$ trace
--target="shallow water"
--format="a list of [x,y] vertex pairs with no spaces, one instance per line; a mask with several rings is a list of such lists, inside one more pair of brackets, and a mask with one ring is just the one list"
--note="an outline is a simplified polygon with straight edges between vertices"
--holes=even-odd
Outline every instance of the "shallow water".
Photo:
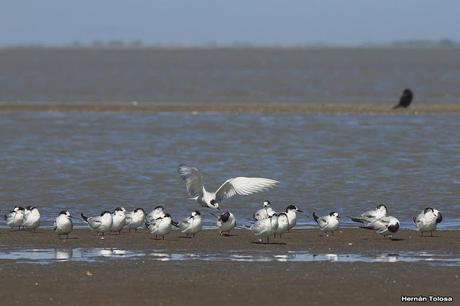
[[375,254],[338,254],[334,253],[324,254],[316,254],[305,251],[271,252],[257,251],[253,252],[234,250],[223,253],[179,252],[171,252],[167,250],[128,250],[113,248],[71,248],[67,249],[63,248],[58,249],[50,248],[41,249],[0,250],[0,260],[15,260],[16,262],[40,264],[47,264],[55,262],[95,262],[107,260],[127,260],[131,259],[142,260],[167,261],[189,261],[193,260],[202,261],[222,261],[245,262],[317,262],[321,261],[334,262],[351,263],[358,262],[373,263],[416,262],[427,262],[434,265],[460,266],[460,258],[457,256],[424,252],[377,253]]
[[[441,115],[390,115],[302,114],[158,113],[153,114],[123,113],[1,113],[0,121],[0,208],[3,213],[17,203],[25,205],[32,204],[40,207],[45,225],[49,225],[61,209],[69,209],[75,216],[82,212],[92,215],[123,205],[127,208],[143,207],[148,210],[161,203],[177,219],[185,216],[198,206],[186,199],[185,186],[175,171],[178,165],[184,163],[199,167],[204,173],[205,183],[210,189],[216,188],[227,178],[235,176],[259,176],[277,179],[282,183],[273,191],[246,197],[237,197],[224,203],[222,209],[231,209],[243,225],[265,198],[269,199],[278,211],[293,202],[309,214],[314,210],[321,214],[338,211],[347,223],[345,216],[357,214],[379,202],[387,203],[390,213],[401,220],[403,227],[412,227],[412,217],[427,206],[432,206],[442,211],[444,219],[439,228],[451,228],[460,226],[460,121],[457,116]],[[299,225],[312,224],[312,219],[303,214],[299,218]],[[212,225],[214,218],[209,214],[205,214],[205,225]]]

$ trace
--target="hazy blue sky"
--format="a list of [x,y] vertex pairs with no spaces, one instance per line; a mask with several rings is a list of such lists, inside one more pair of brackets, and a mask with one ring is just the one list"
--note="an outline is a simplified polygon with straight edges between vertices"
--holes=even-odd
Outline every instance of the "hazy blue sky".
[[176,0],[28,0],[0,0],[0,45],[35,44],[65,44],[77,41],[88,43],[94,40],[121,40],[126,41],[141,40],[146,44],[159,43],[201,44],[212,42],[223,44],[229,44],[237,41],[258,44],[308,44],[313,43],[342,44],[357,44],[365,42],[380,43],[398,40],[421,39],[438,40],[444,38],[460,40],[460,0],[317,0],[311,1],[303,0]]

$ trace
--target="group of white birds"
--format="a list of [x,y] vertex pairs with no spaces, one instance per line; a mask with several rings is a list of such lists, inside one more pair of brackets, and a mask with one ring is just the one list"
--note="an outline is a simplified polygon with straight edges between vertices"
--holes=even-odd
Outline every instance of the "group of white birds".
[[[198,210],[194,210],[191,215],[179,222],[175,222],[163,206],[157,206],[147,215],[142,207],[129,212],[123,207],[116,208],[113,212],[105,211],[98,216],[87,217],[82,212],[81,219],[104,240],[104,234],[108,232],[120,233],[125,228],[136,231],[144,225],[157,238],[163,238],[171,232],[173,226],[178,228],[185,235],[193,237],[202,229],[202,219],[201,214]],[[185,183],[189,197],[204,207],[220,210],[220,204],[225,200],[237,195],[247,195],[267,190],[276,186],[279,181],[263,178],[236,177],[228,180],[214,192],[210,192],[205,189],[200,171],[196,168],[181,165],[178,169],[179,174]],[[250,230],[263,241],[265,238],[268,244],[270,236],[280,237],[291,230],[297,224],[297,213],[304,213],[294,205],[290,205],[282,212],[276,212],[271,206],[270,201],[264,201],[263,207],[255,212],[250,220],[252,224],[244,227]],[[362,228],[371,229],[384,236],[390,236],[398,231],[400,225],[399,220],[392,216],[387,216],[387,207],[381,204],[374,208],[363,213],[358,217],[348,217],[353,221],[361,223]],[[5,215],[6,224],[11,228],[25,229],[35,231],[40,224],[40,214],[37,208],[29,206],[25,208],[16,206],[9,214]],[[421,232],[422,237],[426,232],[433,232],[442,220],[442,215],[438,210],[428,207],[413,219],[417,229]],[[65,209],[59,213],[54,223],[54,231],[60,236],[68,237],[73,229],[73,216]],[[332,212],[328,215],[318,217],[314,211],[312,216],[321,230],[332,234],[339,228],[340,218],[338,212]],[[217,219],[216,224],[221,235],[228,235],[236,226],[236,219],[232,212],[227,211],[218,215],[211,213]]]

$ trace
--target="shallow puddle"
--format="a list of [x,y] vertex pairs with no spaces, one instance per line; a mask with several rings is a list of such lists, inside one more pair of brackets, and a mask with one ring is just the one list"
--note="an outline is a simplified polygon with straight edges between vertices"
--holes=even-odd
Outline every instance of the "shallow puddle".
[[332,253],[328,254],[324,253],[317,254],[306,251],[289,251],[285,253],[278,253],[258,251],[249,252],[235,250],[223,253],[180,252],[171,252],[164,250],[128,250],[113,248],[71,248],[67,249],[59,248],[45,248],[43,249],[18,249],[0,250],[0,260],[14,260],[18,262],[25,263],[46,264],[56,262],[70,261],[81,262],[94,262],[108,260],[131,260],[136,259],[160,261],[187,261],[191,260],[210,261],[260,262],[316,262],[320,261],[337,262],[361,262],[372,263],[415,262],[427,262],[434,265],[460,266],[460,257],[446,254],[439,254],[423,252],[411,252],[364,254],[338,254]]

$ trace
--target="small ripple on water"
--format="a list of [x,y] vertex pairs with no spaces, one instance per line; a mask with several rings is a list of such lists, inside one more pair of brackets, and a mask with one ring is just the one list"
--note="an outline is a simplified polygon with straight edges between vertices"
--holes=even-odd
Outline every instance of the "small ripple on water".
[[350,253],[346,254],[324,253],[317,254],[306,251],[289,251],[285,253],[277,253],[256,251],[252,252],[238,251],[234,250],[229,252],[221,253],[179,252],[170,252],[163,250],[127,250],[115,248],[44,248],[42,249],[6,249],[0,250],[0,260],[14,260],[19,263],[48,264],[56,262],[98,262],[106,260],[123,260],[138,259],[160,261],[190,261],[194,260],[203,261],[260,262],[336,262],[349,263],[360,262],[371,263],[418,262],[427,262],[433,265],[442,266],[460,266],[460,258],[455,255],[431,253],[427,252],[411,252],[366,254]]

